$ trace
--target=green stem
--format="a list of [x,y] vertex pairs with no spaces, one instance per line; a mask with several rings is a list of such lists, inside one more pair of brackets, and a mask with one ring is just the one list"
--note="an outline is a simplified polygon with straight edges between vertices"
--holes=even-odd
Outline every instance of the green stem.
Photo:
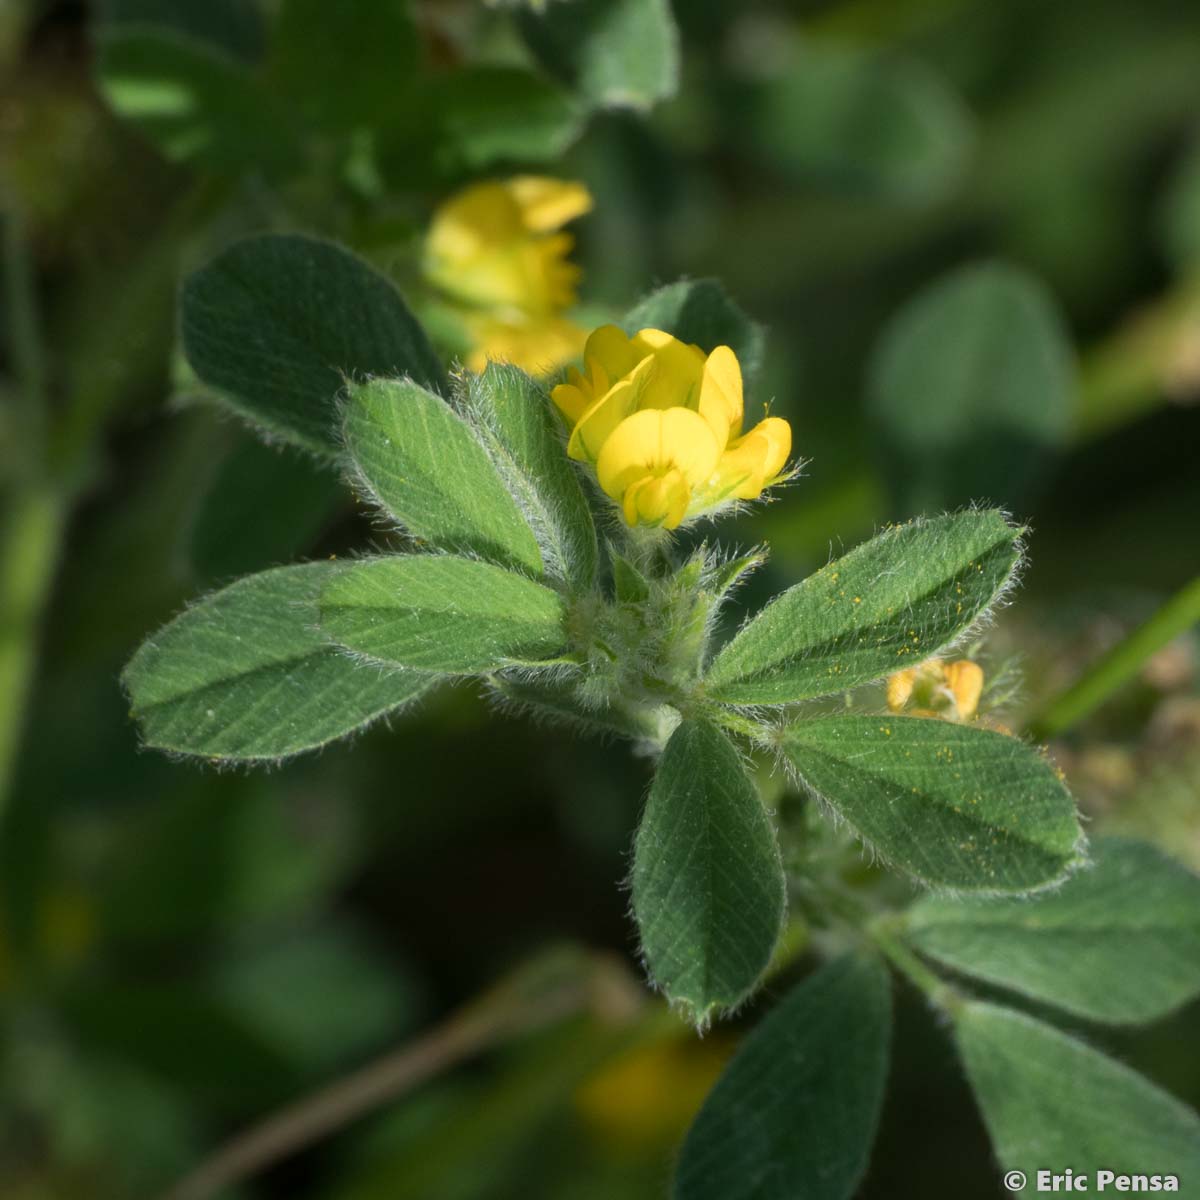
[[863,927],[866,934],[896,969],[924,994],[935,1008],[952,1015],[964,1003],[960,993],[930,969],[904,942],[899,934],[904,918],[897,913],[884,913],[874,918]]
[[1028,724],[1028,731],[1035,739],[1042,740],[1061,734],[1090,713],[1137,673],[1148,658],[1165,645],[1200,621],[1200,576],[1173,596],[1147,621],[1095,662],[1072,686],[1048,703]]
[[52,488],[21,489],[9,498],[0,536],[0,726],[0,815],[2,819],[12,781],[34,667],[41,616],[54,576],[67,509],[62,497]]
[[722,707],[717,707],[712,711],[716,721],[730,731],[745,736],[757,745],[769,745],[769,731],[761,724]]

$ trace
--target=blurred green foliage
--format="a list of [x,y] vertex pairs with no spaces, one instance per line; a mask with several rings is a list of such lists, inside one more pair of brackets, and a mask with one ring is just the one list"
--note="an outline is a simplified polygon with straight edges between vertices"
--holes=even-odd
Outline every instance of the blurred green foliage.
[[[216,414],[173,360],[177,280],[242,233],[304,229],[355,247],[418,302],[414,249],[431,209],[465,179],[526,169],[585,180],[597,204],[579,230],[587,312],[621,313],[654,282],[715,276],[769,337],[753,395],[792,422],[807,471],[777,506],[720,528],[721,540],[772,543],[772,563],[743,593],[748,608],[890,518],[986,495],[1035,529],[1026,602],[993,632],[994,655],[1022,654],[1030,710],[1195,574],[1200,492],[1200,15],[1187,0],[847,0],[661,4],[308,3],[253,4],[131,0],[86,5],[12,0],[0,10],[0,185],[7,289],[0,301],[0,711],[21,733],[0,840],[0,1191],[19,1200],[119,1199],[154,1194],[234,1130],[437,1023],[526,956],[561,937],[628,956],[633,942],[621,892],[646,764],[488,710],[466,689],[443,691],[417,716],[268,774],[210,773],[140,753],[116,676],[134,646],[201,588],[302,556],[324,558],[378,537],[318,466],[289,448],[262,451]],[[662,1197],[680,1137],[712,1078],[696,1083],[697,1045],[641,1058],[614,1091],[587,1090],[637,1044],[681,1038],[653,1005],[627,1004],[533,1033],[444,1076],[231,1195],[405,1200]],[[1131,685],[1055,748],[1096,827],[1135,832],[1200,866],[1200,700],[1194,632],[1155,656]],[[926,1013],[904,992],[878,1153],[860,1194],[891,1199],[999,1195],[986,1139]],[[1194,1006],[1150,1032],[1094,1038],[1194,1105],[1200,1100],[1200,1015]],[[638,1088],[691,1097],[649,1140],[630,1137]],[[587,55],[574,26],[602,20],[616,64]],[[994,1074],[1002,1058],[984,1046],[975,1069]],[[934,368],[927,345],[961,351]]]

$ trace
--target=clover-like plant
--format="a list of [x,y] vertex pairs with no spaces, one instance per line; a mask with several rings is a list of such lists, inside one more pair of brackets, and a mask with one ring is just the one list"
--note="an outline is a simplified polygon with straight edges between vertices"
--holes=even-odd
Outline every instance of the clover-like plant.
[[[781,593],[723,641],[719,615],[768,551],[725,554],[694,532],[699,519],[752,499],[789,475],[790,428],[769,415],[744,432],[743,373],[752,380],[761,335],[711,281],[677,284],[650,295],[623,322],[592,333],[580,370],[550,389],[512,365],[449,376],[395,289],[369,267],[335,246],[301,237],[272,235],[238,243],[188,280],[182,292],[182,341],[191,366],[216,397],[269,436],[334,462],[397,535],[395,552],[268,569],[202,599],[149,639],[130,662],[124,679],[147,745],[220,763],[277,762],[401,712],[446,680],[474,677],[497,701],[628,741],[654,758],[654,778],[634,842],[631,897],[647,974],[698,1028],[743,1003],[778,959],[790,893],[797,927],[821,928],[856,945],[791,992],[747,1040],[701,1113],[680,1159],[676,1194],[687,1197],[849,1196],[861,1176],[880,1109],[889,1037],[888,961],[948,1013],[1005,1166],[1024,1169],[1074,1162],[1069,1097],[1049,1089],[1042,1141],[1010,1109],[1035,1060],[1123,1098],[1121,1136],[1102,1141],[1116,1169],[1145,1132],[1170,1162],[1195,1162],[1195,1118],[1100,1054],[1030,1017],[972,999],[929,967],[929,961],[1087,1017],[1140,1021],[1200,990],[1200,970],[1169,947],[1197,882],[1146,849],[1106,842],[1088,871],[1075,804],[1050,760],[1019,737],[973,720],[983,679],[976,665],[939,658],[980,627],[1012,588],[1022,560],[1022,530],[998,510],[968,509],[894,525]],[[842,831],[848,829],[875,858],[937,893],[903,913],[847,887],[838,842],[810,823],[778,830],[749,770],[752,755],[775,762]],[[1155,880],[1121,912],[1108,901],[1123,879]],[[891,676],[888,699],[859,689]]]

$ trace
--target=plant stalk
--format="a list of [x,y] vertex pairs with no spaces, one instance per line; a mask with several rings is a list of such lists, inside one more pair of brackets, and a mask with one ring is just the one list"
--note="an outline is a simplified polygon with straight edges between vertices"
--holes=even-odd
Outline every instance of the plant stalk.
[[327,1136],[382,1105],[395,1100],[427,1080],[488,1049],[588,1010],[615,1020],[632,1020],[640,1011],[643,997],[622,966],[603,956],[581,959],[572,954],[568,960],[524,968],[420,1037],[312,1095],[302,1099],[230,1141],[163,1196],[160,1200],[205,1200]]
[[1136,674],[1149,657],[1200,620],[1200,576],[1170,598],[1153,616],[1095,662],[1076,682],[1046,705],[1028,724],[1028,733],[1038,741],[1062,734],[1089,714]]

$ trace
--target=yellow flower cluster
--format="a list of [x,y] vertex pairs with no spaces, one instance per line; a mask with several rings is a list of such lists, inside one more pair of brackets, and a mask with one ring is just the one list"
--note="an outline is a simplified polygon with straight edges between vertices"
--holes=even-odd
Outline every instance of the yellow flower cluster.
[[590,210],[593,200],[583,184],[534,175],[472,185],[451,198],[434,215],[425,242],[423,269],[427,277],[462,309],[458,315],[473,344],[466,365],[481,371],[489,359],[509,362],[532,372],[548,373],[580,355],[586,333],[562,314],[574,304],[580,270],[567,260],[574,241],[561,227]]
[[568,450],[570,457],[593,465],[603,491],[620,506],[627,524],[676,528],[684,521],[730,501],[756,499],[767,486],[780,481],[791,449],[791,428],[785,420],[768,416],[743,435],[743,382],[737,357],[728,346],[719,346],[706,356],[701,349],[656,329],[644,329],[631,338],[611,324],[595,330],[586,341],[583,372],[571,367],[567,382],[554,387],[551,398],[572,426]]
[[944,663],[935,657],[920,665],[892,674],[887,681],[887,703],[892,712],[903,712],[911,702],[917,706],[911,710],[917,716],[936,717],[963,722],[972,721],[977,714],[984,683],[984,673],[977,663],[967,660]]

